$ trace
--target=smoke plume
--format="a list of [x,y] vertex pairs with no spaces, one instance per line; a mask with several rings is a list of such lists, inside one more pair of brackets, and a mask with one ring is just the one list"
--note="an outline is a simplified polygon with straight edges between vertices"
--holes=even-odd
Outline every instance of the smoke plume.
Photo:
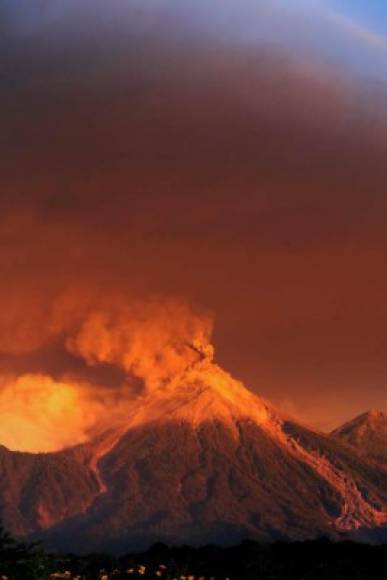
[[[59,379],[40,373],[23,374],[19,376],[5,375],[0,377],[0,442],[11,449],[36,452],[56,450],[86,441],[95,430],[111,427],[115,417],[122,417],[132,398],[145,391],[161,388],[201,358],[212,356],[211,336],[212,322],[208,314],[197,312],[181,301],[169,299],[128,300],[121,296],[89,297],[85,294],[70,292],[55,298],[47,312],[44,325],[38,313],[34,319],[22,317],[23,307],[10,311],[0,330],[0,335],[4,335],[4,325],[18,328],[18,332],[10,334],[14,339],[1,342],[2,351],[11,354],[35,350],[51,343],[58,344],[81,363],[76,374],[69,369]],[[81,379],[87,372],[87,366],[111,365],[123,371],[122,382],[111,386],[93,384]]]
[[[366,33],[331,15],[321,2],[154,0],[54,0],[1,0],[0,5],[0,273],[0,375],[4,389],[24,375],[42,377],[91,393],[91,400],[102,394],[106,405],[111,393],[122,400],[144,389],[161,388],[171,372],[178,372],[204,351],[211,325],[206,314],[192,312],[178,300],[136,299],[145,296],[178,296],[215,312],[217,360],[254,391],[275,402],[291,400],[302,418],[329,429],[370,407],[385,407],[387,302],[387,201],[387,123],[384,48]],[[372,78],[378,69],[384,76]]]

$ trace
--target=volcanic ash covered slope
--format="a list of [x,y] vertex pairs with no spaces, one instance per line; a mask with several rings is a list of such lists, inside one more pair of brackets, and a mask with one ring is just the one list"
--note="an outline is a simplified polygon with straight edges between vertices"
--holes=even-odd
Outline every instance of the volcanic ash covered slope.
[[34,455],[11,452],[3,448],[0,452],[0,517],[12,532],[42,537],[49,546],[69,551],[109,550],[118,552],[145,547],[155,541],[202,544],[207,542],[233,543],[247,537],[269,540],[281,538],[300,539],[326,535],[334,537],[360,530],[379,530],[387,520],[387,471],[375,462],[367,462],[361,454],[336,437],[319,434],[283,416],[204,356],[168,383],[136,398],[126,416],[90,443],[56,453]]

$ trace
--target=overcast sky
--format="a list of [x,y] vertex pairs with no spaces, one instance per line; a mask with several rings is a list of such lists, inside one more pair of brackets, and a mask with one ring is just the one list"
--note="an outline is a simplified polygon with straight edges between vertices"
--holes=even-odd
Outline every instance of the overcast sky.
[[327,429],[371,407],[387,409],[387,266],[387,102],[387,9],[381,1],[317,1],[155,0],[67,1],[3,0],[0,15],[0,181],[0,266],[2,273],[0,329],[0,368],[4,371],[46,370],[56,374],[72,363],[59,347],[17,356],[7,351],[7,338],[19,325],[41,324],[38,314],[65,287],[118,287],[131,293],[181,296],[214,312],[217,360],[255,391],[316,426]]

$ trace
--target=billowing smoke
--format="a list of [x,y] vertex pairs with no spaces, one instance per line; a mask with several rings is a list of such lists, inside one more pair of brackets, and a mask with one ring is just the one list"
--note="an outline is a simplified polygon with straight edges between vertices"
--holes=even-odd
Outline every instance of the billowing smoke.
[[[2,441],[22,449],[32,437],[22,420],[34,407],[18,383],[26,375],[30,384],[45,385],[48,400],[54,384],[66,384],[87,399],[87,406],[102,398],[107,416],[140,391],[162,387],[172,372],[179,372],[207,351],[211,324],[206,315],[192,311],[179,301],[151,299],[138,302],[133,296],[179,296],[215,311],[218,323],[215,338],[218,361],[260,395],[278,401],[291,400],[307,420],[330,428],[371,406],[385,408],[386,363],[387,287],[386,251],[387,123],[385,83],[363,81],[382,70],[385,79],[385,50],[376,37],[334,15],[317,2],[210,0],[92,0],[1,0],[0,5],[0,52],[2,56],[0,84],[0,386],[8,400],[15,394],[14,428],[8,418]],[[58,435],[63,425],[57,417],[55,434],[38,410],[31,424],[41,425],[34,449],[46,449],[49,437],[57,447],[81,440],[105,419],[96,409],[97,420],[71,418],[78,433]]]
[[139,303],[129,306],[121,305],[116,307],[92,311],[75,333],[67,339],[66,344],[71,351],[83,357],[89,364],[104,363],[112,363],[143,380],[147,389],[157,388],[164,382],[179,374],[196,361],[201,354],[209,351],[210,321],[194,315],[182,304],[165,303],[162,307],[154,301],[146,304]]
[[34,452],[48,452],[85,442],[88,438],[89,431],[96,423],[104,408],[102,402],[91,396],[92,391],[84,385],[62,381],[57,381],[48,376],[39,374],[26,374],[18,377],[4,376],[0,378],[0,443],[11,449]]
[[[182,301],[168,299],[128,300],[121,296],[90,297],[79,292],[64,294],[56,298],[46,310],[45,325],[38,314],[33,318],[22,316],[23,308],[10,310],[0,329],[0,337],[9,325],[19,330],[0,342],[3,351],[12,354],[40,349],[52,343],[58,344],[78,362],[78,375],[69,369],[59,378],[40,373],[23,373],[18,376],[7,374],[0,377],[0,443],[12,449],[28,451],[53,451],[86,441],[94,431],[112,426],[115,417],[122,416],[133,398],[140,393],[160,388],[203,357],[213,357],[210,341],[212,322],[207,314],[195,311]],[[114,385],[98,385],[80,378],[79,367],[85,376],[88,367],[100,365],[118,367],[122,372],[122,381]]]

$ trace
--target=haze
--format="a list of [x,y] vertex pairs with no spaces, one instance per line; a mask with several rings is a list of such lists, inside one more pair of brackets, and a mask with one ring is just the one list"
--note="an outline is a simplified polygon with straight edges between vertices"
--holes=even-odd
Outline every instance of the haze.
[[[387,9],[379,2],[163,1],[11,1],[6,0],[0,9],[0,133],[0,265],[2,277],[0,292],[0,369],[3,401],[9,402],[6,385],[31,385],[31,374],[41,377],[36,402],[45,384],[50,391],[67,380],[95,388],[94,406],[106,391],[124,382],[119,355],[90,360],[70,342],[68,322],[80,328],[90,314],[90,300],[105,305],[106,297],[124,296],[131,315],[143,303],[147,314],[134,317],[148,322],[149,304],[157,304],[157,318],[177,320],[177,334],[197,338],[196,314],[215,321],[213,341],[218,362],[257,393],[306,422],[327,430],[370,408],[386,409],[387,275],[387,115]],[[144,376],[136,370],[131,388]],[[173,361],[182,350],[173,343]],[[84,428],[89,420],[76,416]],[[170,331],[161,336],[169,343]]]

